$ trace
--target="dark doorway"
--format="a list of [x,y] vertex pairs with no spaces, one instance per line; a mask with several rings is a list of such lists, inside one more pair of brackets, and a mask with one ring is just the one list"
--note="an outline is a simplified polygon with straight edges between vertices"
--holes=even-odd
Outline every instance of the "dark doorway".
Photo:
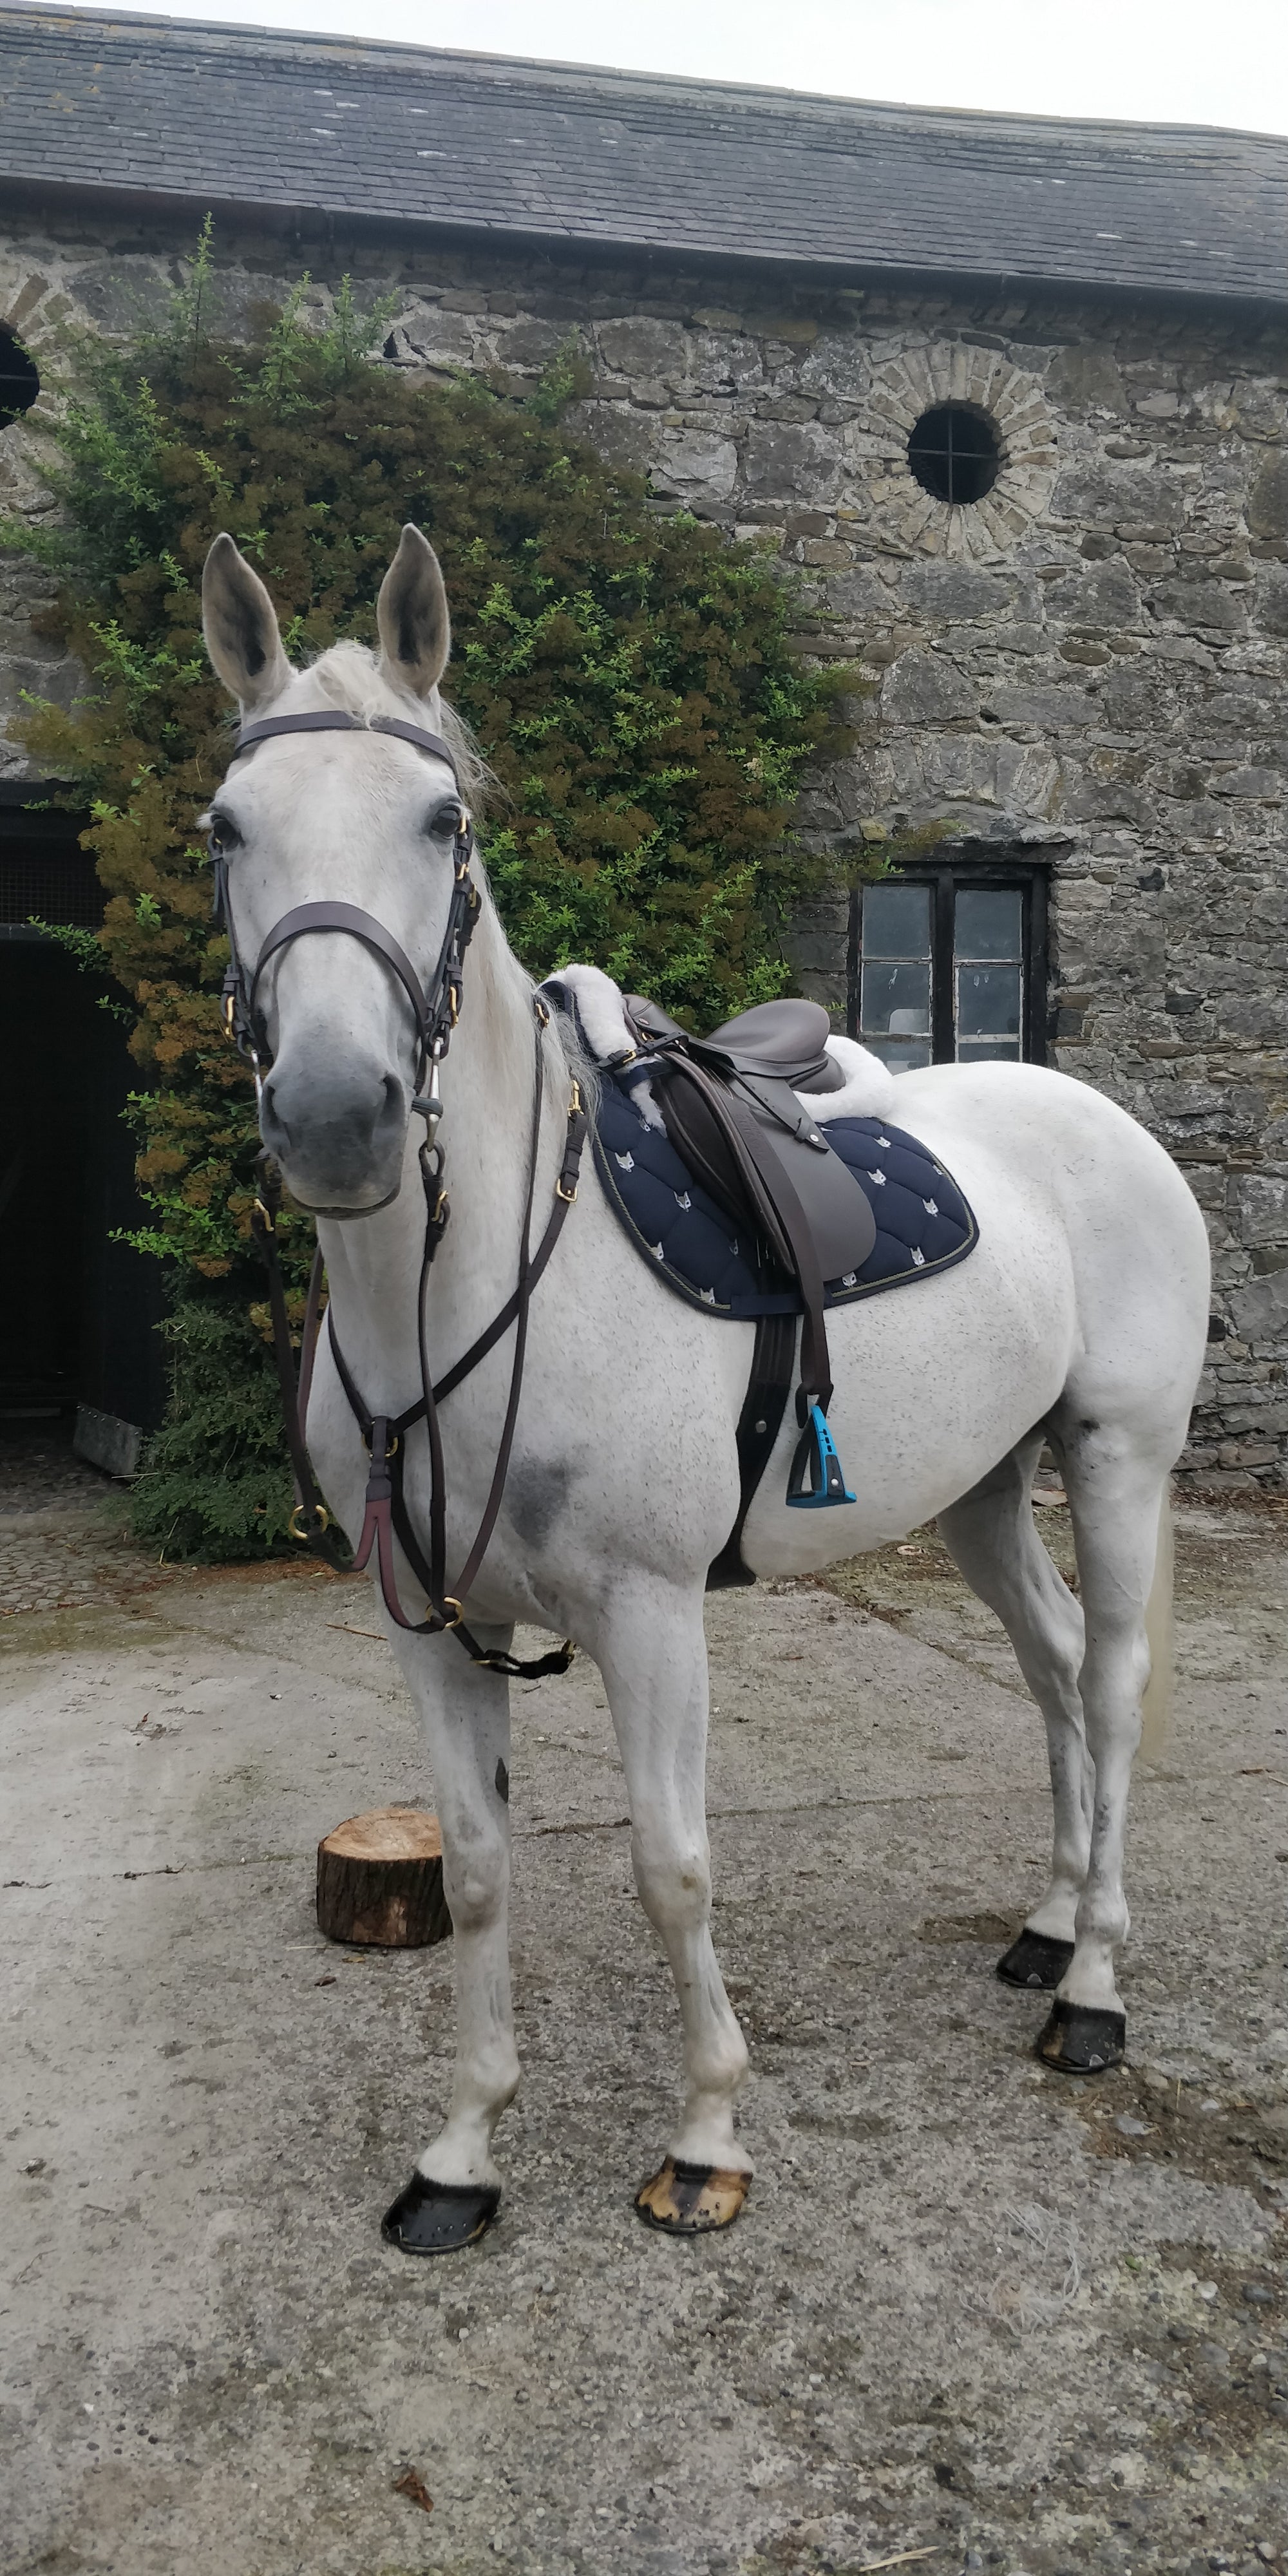
[[143,1429],[156,1424],[162,1403],[158,1265],[111,1238],[142,1216],[133,1175],[135,1146],[121,1112],[139,1080],[120,1020],[99,1005],[111,989],[84,973],[60,945],[31,926],[31,917],[90,928],[102,911],[92,866],[78,848],[75,818],[42,807],[38,789],[0,789],[0,1413],[12,1420],[84,1408]]

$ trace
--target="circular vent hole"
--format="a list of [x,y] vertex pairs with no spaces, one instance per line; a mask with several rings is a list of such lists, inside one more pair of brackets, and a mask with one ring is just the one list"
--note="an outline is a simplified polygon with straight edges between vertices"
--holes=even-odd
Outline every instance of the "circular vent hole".
[[961,505],[980,501],[994,485],[1002,462],[1000,443],[994,423],[986,414],[957,403],[943,403],[922,414],[909,437],[908,460],[914,478],[923,489],[945,503]]
[[34,362],[9,330],[0,329],[0,427],[5,427],[30,410],[40,392],[40,379]]

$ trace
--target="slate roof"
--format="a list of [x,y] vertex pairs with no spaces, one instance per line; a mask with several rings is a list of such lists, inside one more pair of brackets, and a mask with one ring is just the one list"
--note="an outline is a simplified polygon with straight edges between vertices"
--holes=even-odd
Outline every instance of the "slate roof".
[[87,188],[123,199],[317,215],[479,235],[866,274],[1049,281],[1177,295],[1288,302],[1288,140],[1244,133],[927,110],[363,41],[9,3],[0,8],[0,179],[49,195]]

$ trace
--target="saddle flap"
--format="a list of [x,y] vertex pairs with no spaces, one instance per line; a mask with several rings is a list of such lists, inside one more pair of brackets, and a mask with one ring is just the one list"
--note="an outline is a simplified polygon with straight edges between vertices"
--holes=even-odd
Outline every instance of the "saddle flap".
[[668,1135],[683,1163],[727,1215],[737,1231],[763,1237],[777,1265],[790,1277],[793,1271],[791,1248],[772,1203],[737,1133],[715,1113],[703,1082],[692,1078],[682,1058],[659,1061],[654,1076],[654,1092]]
[[701,1077],[691,1079],[682,1059],[671,1059],[655,1076],[655,1096],[677,1152],[738,1226],[750,1223],[766,1240],[776,1261],[789,1277],[799,1276],[800,1262],[776,1200],[775,1177],[785,1173],[803,1212],[823,1281],[859,1272],[873,1250],[877,1230],[869,1200],[853,1176],[803,1111],[790,1129],[770,1101],[762,1102],[752,1085],[735,1084],[736,1096],[753,1124],[749,1138],[744,1120],[741,1134],[715,1112]]

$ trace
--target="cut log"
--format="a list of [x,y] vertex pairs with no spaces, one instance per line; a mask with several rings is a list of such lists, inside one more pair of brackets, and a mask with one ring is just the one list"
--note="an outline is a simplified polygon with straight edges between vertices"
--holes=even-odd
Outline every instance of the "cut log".
[[452,1924],[443,1889],[441,1833],[436,1815],[413,1807],[394,1805],[346,1820],[318,1844],[317,1917],[320,1930],[333,1940],[350,1944],[404,1948],[429,1945],[451,1937]]

